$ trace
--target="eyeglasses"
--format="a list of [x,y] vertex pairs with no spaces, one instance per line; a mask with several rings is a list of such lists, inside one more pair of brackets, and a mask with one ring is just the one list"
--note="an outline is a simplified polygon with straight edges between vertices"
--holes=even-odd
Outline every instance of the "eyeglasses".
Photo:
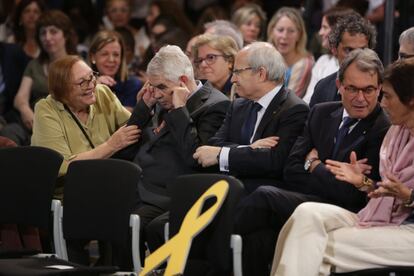
[[399,55],[399,59],[405,59],[414,57],[414,54],[407,54],[400,52]]
[[243,72],[247,70],[254,70],[254,68],[252,67],[246,67],[244,68],[236,69],[232,70],[232,72],[233,74],[238,76]]
[[365,96],[369,96],[376,92],[378,89],[377,87],[371,86],[366,87],[362,88],[356,87],[352,85],[348,85],[350,86],[344,86],[344,90],[348,93],[352,95],[356,95],[360,92],[358,91],[362,91],[362,92]]
[[227,57],[226,55],[214,54],[207,54],[205,58],[198,58],[194,59],[194,63],[197,67],[198,66],[204,61],[207,63],[205,64],[211,65],[215,63],[217,59],[217,57]]
[[86,90],[90,87],[90,83],[93,83],[94,87],[96,84],[97,79],[99,75],[99,73],[94,71],[90,74],[90,76],[86,78],[83,78],[80,82],[76,83],[75,84],[75,85],[79,85],[82,90]]

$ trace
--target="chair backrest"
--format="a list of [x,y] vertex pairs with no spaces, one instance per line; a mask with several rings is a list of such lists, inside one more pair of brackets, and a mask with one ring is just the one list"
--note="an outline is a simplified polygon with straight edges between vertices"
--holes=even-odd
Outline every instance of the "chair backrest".
[[0,150],[0,223],[11,223],[35,226],[45,229],[49,229],[50,214],[52,198],[55,184],[63,158],[59,153],[47,148],[31,146],[6,148]]
[[64,190],[64,203],[62,224],[63,228],[63,237],[67,240],[100,240],[109,242],[120,245],[126,245],[129,237],[129,223],[130,215],[134,208],[137,198],[136,189],[141,173],[141,169],[134,163],[122,160],[114,159],[107,159],[103,160],[88,160],[74,161],[69,165],[65,181]]
[[[204,192],[211,186],[220,180],[226,180],[229,184],[229,188],[227,196],[221,208],[211,223],[199,234],[193,240],[188,258],[187,264],[193,261],[197,264],[200,260],[208,262],[208,266],[220,271],[232,271],[230,240],[231,235],[233,231],[233,220],[236,207],[241,197],[244,193],[243,184],[237,179],[231,176],[218,174],[195,174],[193,175],[187,175],[178,177],[168,188],[171,197],[169,225],[170,225],[170,237],[174,236],[179,230],[182,222],[187,212]],[[204,211],[215,202],[207,200],[203,209]],[[189,271],[186,266],[186,273]]]

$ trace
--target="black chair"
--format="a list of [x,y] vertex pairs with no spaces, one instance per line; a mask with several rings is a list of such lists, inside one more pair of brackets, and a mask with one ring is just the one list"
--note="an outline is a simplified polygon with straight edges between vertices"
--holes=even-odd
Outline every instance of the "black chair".
[[[222,179],[229,183],[229,188],[227,196],[222,206],[211,223],[200,233],[193,240],[185,268],[184,275],[241,275],[241,237],[237,235],[232,235],[233,231],[233,220],[236,207],[244,192],[243,184],[237,179],[231,176],[218,174],[193,174],[178,177],[168,188],[171,197],[169,227],[170,237],[178,233],[182,222],[187,212],[204,192],[214,184]],[[215,202],[207,200],[203,208],[204,211]]]
[[[63,258],[67,259],[66,241],[97,240],[110,243],[118,248],[132,249],[134,272],[139,273],[141,266],[139,252],[139,215],[131,215],[137,200],[136,188],[141,175],[141,170],[135,163],[116,159],[107,159],[105,160],[90,160],[74,161],[69,165],[64,188],[64,205],[62,215],[62,224],[63,238],[61,244]],[[130,225],[132,229],[132,238],[130,237]]]
[[[41,147],[32,147],[31,146],[0,149],[0,168],[1,172],[0,176],[1,180],[0,191],[0,224],[12,224],[32,226],[37,227],[50,233],[51,225],[51,209],[57,208],[59,201],[54,201],[52,207],[52,198],[55,184],[63,158],[60,154],[50,149]],[[9,250],[5,248],[0,249],[2,258],[19,256],[19,252],[15,250]],[[21,255],[34,253],[26,250],[22,250]],[[59,244],[55,242],[55,252],[59,251]],[[55,230],[53,238],[57,238]],[[56,211],[54,214],[57,217]]]

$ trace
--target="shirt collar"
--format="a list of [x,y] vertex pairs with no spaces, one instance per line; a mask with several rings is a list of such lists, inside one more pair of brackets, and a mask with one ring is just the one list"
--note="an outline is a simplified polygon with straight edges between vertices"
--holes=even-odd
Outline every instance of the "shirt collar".
[[270,104],[273,99],[276,95],[281,89],[282,88],[282,84],[278,85],[263,96],[257,101],[262,107],[263,109],[267,109],[267,108]]
[[188,98],[192,97],[195,93],[197,93],[203,86],[202,82],[198,80],[196,80],[196,84],[197,86],[196,90],[191,93],[190,94]]

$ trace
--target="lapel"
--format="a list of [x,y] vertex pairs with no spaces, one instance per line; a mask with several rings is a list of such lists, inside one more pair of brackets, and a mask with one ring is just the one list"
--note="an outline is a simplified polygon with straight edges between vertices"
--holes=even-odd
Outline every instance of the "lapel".
[[342,121],[343,109],[342,105],[338,105],[339,108],[330,113],[330,114],[322,119],[320,123],[321,129],[320,133],[328,140],[323,141],[322,147],[319,149],[319,156],[323,159],[330,158],[334,147],[334,140],[340,124]]
[[365,140],[365,137],[375,120],[381,110],[378,104],[372,113],[365,118],[359,121],[352,131],[345,137],[342,143],[342,146],[338,154],[338,160],[348,160],[348,156],[345,156],[350,153],[350,151],[356,147]]
[[254,141],[261,138],[268,124],[276,118],[281,110],[283,104],[287,98],[289,92],[283,86],[280,90],[274,97],[267,108],[258,126],[254,137],[252,141]]
[[206,82],[198,91],[189,98],[186,104],[186,107],[191,117],[196,116],[200,111],[200,107],[207,101],[210,96],[212,92],[212,87],[210,83]]

